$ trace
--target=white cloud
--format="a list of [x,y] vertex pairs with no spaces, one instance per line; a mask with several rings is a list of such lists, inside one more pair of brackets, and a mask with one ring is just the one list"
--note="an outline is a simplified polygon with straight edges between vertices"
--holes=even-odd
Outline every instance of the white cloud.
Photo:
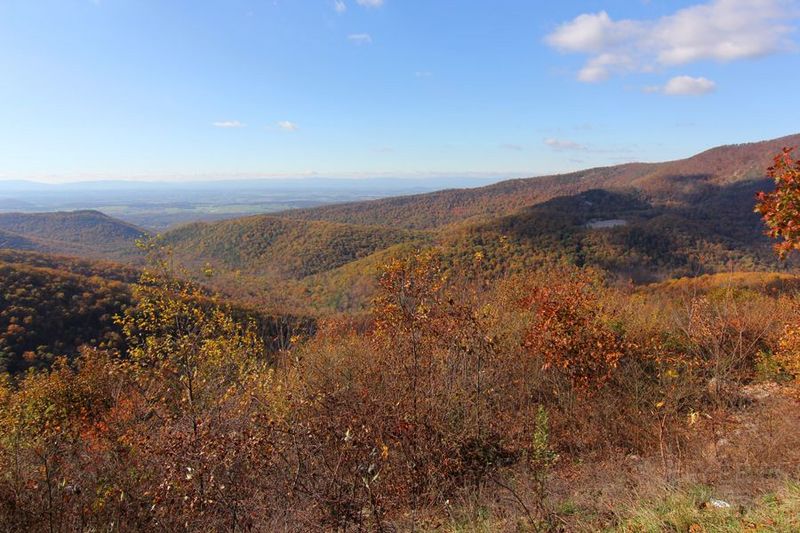
[[553,138],[549,138],[544,141],[546,145],[555,151],[563,152],[564,151],[586,151],[587,147],[586,146],[570,140],[558,139]]
[[577,53],[590,56],[578,74],[578,79],[585,82],[601,81],[615,74],[630,72],[648,72],[660,67],[669,67],[704,60],[725,62],[768,55],[789,49],[793,46],[789,36],[795,29],[786,22],[797,18],[796,0],[709,0],[708,2],[681,9],[668,16],[650,20],[614,20],[605,11],[583,14],[559,26],[544,39],[547,44],[563,53]]
[[384,0],[356,0],[358,4],[362,6],[371,8],[375,8],[383,6],[384,2]]
[[365,33],[359,34],[352,34],[348,35],[347,39],[353,43],[357,45],[365,45],[372,44],[372,39],[370,35]]
[[546,37],[547,43],[560,50],[567,52],[597,53],[603,50],[624,42],[632,35],[639,31],[637,22],[633,21],[614,22],[604,10],[595,14],[584,14],[580,15],[570,22],[562,24],[552,33]]
[[224,121],[218,121],[211,124],[214,126],[220,128],[241,128],[246,126],[245,124],[237,120],[226,120]]
[[669,80],[663,89],[664,94],[671,95],[700,95],[709,93],[715,91],[716,87],[716,83],[704,77],[677,76]]
[[299,129],[298,125],[290,121],[289,121],[283,120],[285,121],[280,121],[276,123],[277,126],[282,129],[282,130],[291,132],[296,131]]
[[347,11],[347,7],[346,3],[342,0],[335,0],[334,3],[334,10],[338,13],[343,13]]

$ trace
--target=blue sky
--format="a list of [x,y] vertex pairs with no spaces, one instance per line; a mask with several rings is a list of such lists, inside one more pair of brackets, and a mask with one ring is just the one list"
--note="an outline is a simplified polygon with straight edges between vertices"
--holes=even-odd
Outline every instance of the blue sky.
[[664,160],[687,156],[713,145],[768,139],[800,131],[795,99],[800,90],[797,19],[800,6],[793,0],[640,1],[630,0],[540,2],[517,0],[0,0],[0,178],[49,180],[242,177],[298,175],[346,176],[495,175],[502,177],[534,175],[634,160]]

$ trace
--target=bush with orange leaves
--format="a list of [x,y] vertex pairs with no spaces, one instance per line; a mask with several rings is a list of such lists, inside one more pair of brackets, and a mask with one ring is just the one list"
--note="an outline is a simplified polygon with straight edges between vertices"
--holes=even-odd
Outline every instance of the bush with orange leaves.
[[[14,387],[6,380],[0,381],[0,491],[0,521],[7,531],[58,531],[76,528],[80,524],[89,525],[83,514],[96,502],[94,489],[98,487],[98,459],[103,450],[91,439],[91,432],[113,401],[114,396],[119,390],[115,363],[103,352],[85,349],[78,361],[77,369],[69,367],[66,358],[58,358],[50,372],[28,373]],[[111,520],[106,516],[99,522]]]
[[552,370],[566,377],[579,395],[590,395],[607,382],[626,350],[626,346],[620,335],[608,326],[608,317],[604,316],[601,287],[598,279],[589,272],[573,269],[564,269],[550,275],[547,283],[533,285],[518,301],[519,307],[533,311],[533,318],[524,341],[524,349],[541,357],[543,370]]
[[[658,423],[652,409],[660,385],[653,375],[652,364],[641,356],[639,346],[627,340],[610,304],[611,293],[595,273],[569,267],[508,279],[497,288],[451,280],[435,252],[425,252],[387,264],[380,281],[381,291],[373,307],[373,327],[365,332],[343,322],[335,322],[297,351],[298,399],[294,430],[304,437],[293,453],[299,474],[297,489],[313,502],[317,520],[332,528],[353,525],[377,528],[404,510],[436,506],[461,491],[478,492],[488,483],[508,490],[511,483],[506,477],[510,470],[541,481],[554,456],[553,444],[565,452],[598,451],[617,446],[639,451],[645,443],[654,441]],[[553,428],[554,441],[543,446],[536,435],[550,435],[541,420]],[[543,502],[537,511],[545,514]]]
[[507,410],[517,414],[510,420],[507,431],[518,438],[531,433],[531,428],[526,422],[533,419],[538,408],[543,405],[550,413],[552,436],[560,451],[572,453],[593,453],[622,448],[639,454],[653,440],[651,405],[660,385],[655,378],[658,366],[643,346],[651,346],[651,332],[632,340],[627,331],[620,309],[624,309],[625,295],[606,287],[598,273],[574,267],[562,266],[506,279],[488,298],[497,315],[493,332],[498,340],[500,362],[497,372],[508,384],[502,389]]

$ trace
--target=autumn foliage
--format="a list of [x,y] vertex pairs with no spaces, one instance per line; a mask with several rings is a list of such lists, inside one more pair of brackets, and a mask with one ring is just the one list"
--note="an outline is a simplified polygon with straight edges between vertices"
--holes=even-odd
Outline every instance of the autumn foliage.
[[[762,216],[765,223],[768,227],[768,235],[780,241],[774,246],[782,260],[792,251],[800,251],[800,161],[792,156],[793,148],[784,148],[781,154],[776,156],[773,164],[769,169],[769,176],[775,180],[775,191],[759,193],[756,209]],[[800,380],[800,327],[796,322],[786,326],[777,354],[777,359],[790,374]]]
[[582,394],[590,394],[608,380],[624,354],[626,347],[619,334],[604,321],[602,295],[598,282],[589,272],[564,272],[565,279],[558,283],[533,286],[519,302],[523,308],[535,310],[535,318],[525,338],[524,348],[543,358],[543,370],[551,369],[566,376],[574,387]]
[[762,192],[758,194],[758,203],[755,210],[761,214],[765,223],[768,227],[768,235],[780,241],[774,246],[782,259],[792,250],[800,250],[800,161],[793,159],[791,148],[784,148],[783,152],[774,158],[774,163],[768,170],[769,177],[775,181],[776,189],[771,192]]
[[275,352],[260,339],[255,324],[200,287],[171,276],[168,257],[160,257],[132,289],[131,304],[115,317],[124,349],[83,348],[76,360],[58,359],[50,370],[32,371],[0,382],[0,521],[11,530],[242,531],[386,530],[420,528],[427,516],[448,512],[452,501],[491,493],[507,499],[531,527],[553,527],[554,511],[547,497],[551,473],[564,462],[613,451],[662,454],[665,477],[687,443],[685,417],[719,404],[706,392],[713,381],[733,387],[755,376],[759,352],[776,347],[783,301],[767,296],[725,294],[665,299],[659,303],[609,286],[598,272],[567,266],[511,276],[496,284],[472,274],[456,278],[440,253],[430,249],[387,263],[378,281],[379,292],[367,317],[330,317],[314,336],[296,336]]

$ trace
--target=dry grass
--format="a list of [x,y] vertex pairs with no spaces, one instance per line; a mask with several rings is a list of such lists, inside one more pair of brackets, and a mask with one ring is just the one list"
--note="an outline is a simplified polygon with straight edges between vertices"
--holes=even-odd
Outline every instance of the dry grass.
[[[742,392],[747,401],[741,408],[728,413],[704,414],[690,428],[690,445],[679,460],[674,457],[667,472],[659,456],[616,455],[565,462],[554,471],[548,485],[548,516],[531,521],[518,502],[508,492],[494,491],[484,494],[482,500],[463,501],[436,530],[458,532],[509,531],[619,531],[623,532],[702,531],[732,532],[749,530],[790,532],[800,530],[800,442],[800,407],[795,397],[795,389],[770,383],[744,387]],[[529,494],[524,476],[513,481],[519,494]],[[730,509],[717,508],[709,503],[712,498],[730,503]]]

